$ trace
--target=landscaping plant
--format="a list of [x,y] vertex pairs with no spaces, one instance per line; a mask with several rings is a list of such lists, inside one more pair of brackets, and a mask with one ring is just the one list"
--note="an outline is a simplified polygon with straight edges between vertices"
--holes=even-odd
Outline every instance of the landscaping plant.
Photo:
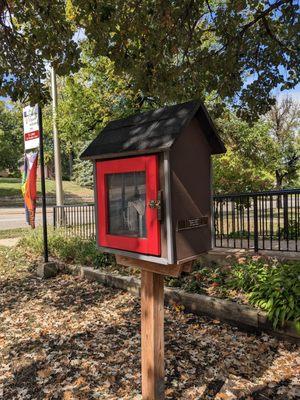
[[[97,247],[94,239],[84,240],[79,237],[70,237],[66,238],[54,231],[49,233],[48,238],[48,243],[50,255],[63,261],[78,264],[99,268],[107,266],[115,263],[114,257],[109,254],[100,252]],[[41,231],[37,230],[28,235],[24,236],[21,240],[19,246],[31,253],[41,255],[43,254],[43,238],[41,234]]]
[[296,329],[300,331],[300,261],[280,263],[275,259],[270,262],[258,257],[253,257],[248,259],[240,259],[240,262],[234,264],[231,269],[231,274],[227,282],[228,286],[235,289],[244,291],[247,295],[250,304],[258,307],[267,312],[268,317],[272,321],[274,328],[283,326],[286,321],[292,321],[295,325]]
[[[294,322],[296,329],[300,331],[300,261],[287,262],[281,263],[276,260],[254,256],[249,258],[244,257],[234,261],[229,260],[226,266],[213,265],[209,267],[205,266],[200,262],[196,264],[191,274],[184,274],[179,278],[165,278],[166,285],[179,288],[189,292],[204,294],[211,296],[225,298],[250,304],[265,311],[273,324],[274,328],[282,327],[288,321]],[[123,275],[136,274],[136,271],[116,265],[114,256],[100,252],[94,239],[85,240],[78,237],[64,237],[57,231],[49,231],[49,247],[50,255],[65,262],[93,267],[99,269],[106,269],[109,273],[114,272]],[[37,229],[22,238],[19,247],[28,254],[43,255],[43,242],[41,231]]]

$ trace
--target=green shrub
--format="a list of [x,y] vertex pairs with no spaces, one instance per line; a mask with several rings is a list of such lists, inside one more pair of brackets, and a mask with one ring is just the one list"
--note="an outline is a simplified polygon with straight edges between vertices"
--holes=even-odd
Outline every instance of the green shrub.
[[283,326],[286,321],[293,321],[297,329],[300,330],[300,262],[280,263],[275,261],[267,264],[265,260],[252,258],[242,263],[233,265],[231,271],[231,276],[227,283],[229,287],[239,290],[242,290],[247,293],[250,304],[257,306],[267,312],[268,317],[272,322],[274,327]]
[[224,284],[227,275],[227,271],[222,268],[215,265],[211,267],[205,267],[198,263],[194,268],[192,272],[184,275],[178,278],[165,278],[167,285],[171,287],[177,287],[182,289],[188,292],[197,293],[203,293],[208,286],[218,287],[219,295],[222,291],[223,295],[226,290],[222,285]]
[[93,188],[93,164],[89,161],[77,159],[74,161],[73,174],[72,178],[79,185],[84,187]]
[[[60,259],[66,262],[76,263],[89,266],[96,268],[101,268],[115,263],[114,256],[99,251],[94,240],[84,240],[78,237],[63,238],[58,232],[53,232],[48,235],[48,240],[49,252],[52,256]],[[37,230],[28,235],[24,236],[20,241],[19,246],[31,253],[41,255],[43,254],[43,238],[41,232]]]
[[295,239],[300,237],[300,222],[299,222],[294,219],[295,220],[290,220],[289,219],[287,228],[286,230],[283,226],[279,231],[278,229],[278,235],[279,237],[291,240],[295,240]]
[[[166,278],[167,285],[180,288],[189,292],[202,293],[209,289],[213,288],[214,292],[223,297],[230,297],[230,289],[233,289],[239,293],[243,293],[248,299],[249,303],[260,308],[266,312],[274,327],[283,326],[286,321],[294,322],[296,329],[300,331],[300,262],[292,262],[280,263],[275,260],[268,261],[258,257],[242,258],[233,264],[222,267],[215,265],[208,268],[200,264],[196,265],[192,273],[186,274],[179,278]],[[49,250],[51,255],[64,261],[74,263],[91,266],[95,268],[104,268],[112,265],[115,269],[115,260],[113,256],[99,251],[94,240],[83,240],[77,237],[67,238],[62,237],[59,232],[49,232]],[[43,255],[43,242],[41,230],[37,229],[30,234],[23,237],[20,242],[19,247],[31,254]]]
[[252,258],[244,259],[242,257],[240,263],[234,263],[231,268],[231,273],[227,282],[227,285],[231,288],[238,290],[243,290],[245,293],[250,292],[254,285],[258,284],[266,278],[267,273],[269,266],[265,260]]
[[241,239],[239,238],[246,239],[251,236],[250,235],[248,231],[244,230],[242,230],[238,231],[232,232],[227,235],[225,235],[225,237],[232,238]]
[[169,277],[165,278],[166,282],[166,285],[170,287],[175,287],[191,293],[196,293],[200,294],[204,292],[204,286],[202,282],[195,279],[189,279],[189,277],[173,278],[167,278]]

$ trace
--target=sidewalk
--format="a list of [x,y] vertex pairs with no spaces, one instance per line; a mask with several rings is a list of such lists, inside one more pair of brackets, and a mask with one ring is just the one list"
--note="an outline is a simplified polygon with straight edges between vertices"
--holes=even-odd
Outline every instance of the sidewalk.
[[[26,223],[24,206],[20,207],[9,207],[5,208],[0,206],[0,230],[5,230],[19,228],[23,228],[28,227],[28,224]],[[41,225],[42,221],[42,210],[39,205],[36,210],[36,226]],[[52,218],[53,213],[51,205],[50,207],[47,207],[47,218],[48,224],[52,224]]]

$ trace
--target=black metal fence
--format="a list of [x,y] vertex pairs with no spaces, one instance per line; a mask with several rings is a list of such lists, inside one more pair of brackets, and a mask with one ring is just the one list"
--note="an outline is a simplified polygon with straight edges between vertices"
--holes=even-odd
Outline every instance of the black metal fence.
[[93,203],[88,204],[57,206],[53,206],[53,223],[54,229],[59,228],[60,232],[67,237],[78,236],[84,239],[93,238],[96,236],[95,221],[95,208]]
[[[214,210],[214,247],[237,248],[242,248],[258,250],[291,251],[296,252],[300,251],[300,188],[291,190],[273,191],[241,194],[223,195],[216,195],[213,200]],[[53,207],[53,222],[54,228],[59,228],[65,236],[79,236],[83,238],[95,238],[95,216],[94,203],[77,205],[57,206]]]
[[216,247],[239,248],[244,248],[257,250],[299,251],[300,225],[300,189],[274,191],[228,195],[220,195],[214,196],[214,226],[215,230],[214,243]]

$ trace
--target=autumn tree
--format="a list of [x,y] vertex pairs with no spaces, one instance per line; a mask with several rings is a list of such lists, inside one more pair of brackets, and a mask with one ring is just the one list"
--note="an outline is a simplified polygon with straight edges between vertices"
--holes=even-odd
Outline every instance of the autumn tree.
[[64,75],[76,70],[80,53],[78,45],[74,39],[74,31],[66,17],[65,0],[16,0],[12,1],[0,0],[0,95],[9,96],[12,100],[31,101],[45,101],[49,95],[47,87],[43,85],[43,81],[46,77],[46,62],[51,62],[58,74]]
[[221,117],[216,120],[220,132],[227,148],[227,153],[214,159],[214,176],[215,190],[219,192],[230,192],[257,191],[278,188],[298,186],[299,184],[300,136],[299,137],[300,117],[299,104],[287,97],[281,101],[277,102],[268,113],[253,124],[248,123],[227,110]]
[[[78,157],[81,151],[103,128],[109,120],[121,118],[133,113],[146,110],[154,106],[158,108],[161,104],[159,98],[145,100],[141,92],[136,92],[134,87],[132,78],[126,73],[116,75],[114,63],[108,57],[94,57],[89,44],[85,42],[81,58],[81,67],[78,72],[67,78],[61,78],[58,83],[59,99],[58,121],[63,153],[74,158],[74,178],[82,185],[92,186],[92,172],[90,163],[80,161]],[[215,190],[219,192],[236,192],[272,189],[275,185],[275,177],[274,172],[281,162],[280,155],[282,154],[275,139],[269,118],[263,117],[252,125],[240,118],[228,108],[216,121],[220,133],[227,147],[227,154],[214,159],[214,174]],[[45,132],[51,134],[51,115],[50,108],[46,105],[45,112]],[[216,103],[215,96],[212,94],[206,97],[206,104],[212,112]]]
[[12,2],[0,1],[0,95],[8,95],[15,99],[29,98],[33,101],[47,95],[38,78],[45,78],[46,62],[51,63],[59,75],[68,75],[79,67],[79,50],[75,35],[82,31],[91,45],[95,56],[106,56],[113,62],[118,73],[127,72],[133,79],[134,89],[147,97],[157,96],[164,102],[173,102],[198,97],[203,98],[214,90],[223,101],[231,100],[241,111],[255,116],[266,111],[273,102],[271,92],[273,88],[292,89],[299,81],[299,2],[294,0],[251,1],[241,0],[224,1],[218,0],[184,0],[176,2],[169,0],[102,0],[16,0]]
[[[125,73],[116,75],[114,63],[108,57],[93,57],[89,44],[82,44],[81,69],[70,77],[59,79],[58,84],[59,101],[58,116],[58,122],[63,153],[69,154],[70,159],[74,158],[74,177],[80,185],[91,186],[93,179],[92,167],[91,163],[79,159],[80,153],[87,145],[104,127],[110,120],[125,117],[130,114],[148,109],[153,103],[154,99],[147,99],[139,92],[134,89],[131,77]],[[155,106],[160,105],[155,102]]]
[[138,101],[138,95],[131,88],[131,78],[125,74],[121,75],[115,75],[114,63],[106,57],[92,57],[89,50],[88,46],[85,46],[81,57],[81,67],[79,71],[71,76],[60,80],[58,89],[59,95],[59,100],[58,121],[61,138],[67,147],[77,150],[85,143],[95,137],[96,133],[107,124],[109,120],[120,118],[134,112],[135,105]]
[[20,108],[16,107],[8,108],[4,101],[0,101],[0,170],[6,169],[12,172],[17,171],[18,167],[18,160],[22,157],[23,151],[23,144],[22,121],[22,114]]
[[276,180],[276,187],[279,189],[286,185],[290,186],[299,179],[300,143],[300,105],[289,97],[285,97],[282,101],[278,101],[271,109],[265,118],[270,125],[270,133],[275,145],[274,159],[272,163],[274,176]]
[[271,189],[274,185],[274,179],[272,175],[272,169],[274,158],[275,144],[269,132],[270,127],[268,122],[260,120],[254,124],[250,124],[237,117],[234,113],[227,111],[219,118],[216,121],[219,131],[228,151],[224,154],[213,158],[213,172],[214,190],[218,193],[235,193],[266,190]]

